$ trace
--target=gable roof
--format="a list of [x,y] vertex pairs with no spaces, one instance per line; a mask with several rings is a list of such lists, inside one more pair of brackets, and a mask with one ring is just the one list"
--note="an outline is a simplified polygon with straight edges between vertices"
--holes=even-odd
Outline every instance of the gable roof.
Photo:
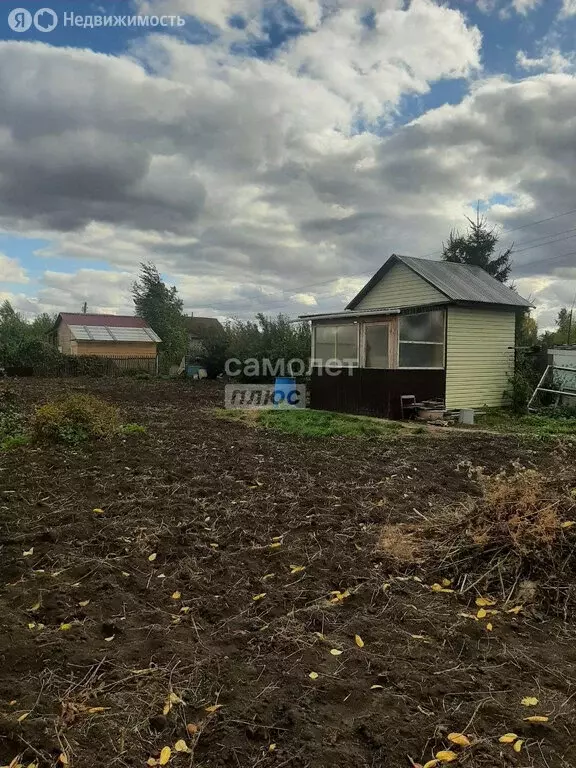
[[142,318],[137,316],[130,316],[98,314],[69,313],[63,312],[58,315],[57,326],[60,320],[69,325],[96,326],[132,328],[148,328],[149,324]]
[[393,254],[375,274],[347,306],[346,310],[353,310],[358,304],[387,273],[396,264],[402,263],[455,303],[485,304],[521,307],[531,307],[530,303],[513,290],[494,278],[481,268],[477,266],[403,256]]
[[191,337],[199,339],[203,339],[209,336],[220,335],[224,333],[223,327],[218,319],[214,318],[192,316],[192,317],[185,317],[185,325],[188,332]]

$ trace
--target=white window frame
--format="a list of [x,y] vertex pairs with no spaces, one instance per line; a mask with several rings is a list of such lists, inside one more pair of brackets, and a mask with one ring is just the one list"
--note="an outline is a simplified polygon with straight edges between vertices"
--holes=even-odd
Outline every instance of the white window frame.
[[[361,349],[361,367],[370,370],[395,370],[398,366],[398,353],[399,349],[397,343],[398,327],[398,321],[396,317],[389,317],[385,319],[366,322],[362,323],[361,342],[360,351]],[[387,368],[367,367],[367,360],[366,331],[367,327],[379,326],[382,325],[388,325],[388,352],[389,364]]]

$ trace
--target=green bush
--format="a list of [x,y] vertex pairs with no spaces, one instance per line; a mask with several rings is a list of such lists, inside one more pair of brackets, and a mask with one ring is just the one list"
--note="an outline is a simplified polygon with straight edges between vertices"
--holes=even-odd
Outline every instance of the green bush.
[[94,396],[85,394],[69,395],[59,401],[48,403],[36,409],[33,421],[33,429],[36,437],[41,440],[48,440],[75,443],[90,439],[103,439],[118,433],[120,426],[118,409]]
[[145,426],[134,423],[124,424],[120,429],[121,433],[125,435],[135,435],[146,434],[147,430]]
[[0,450],[7,451],[16,449],[24,446],[29,444],[31,440],[30,437],[24,434],[19,434],[21,435],[16,435],[7,437],[0,441]]

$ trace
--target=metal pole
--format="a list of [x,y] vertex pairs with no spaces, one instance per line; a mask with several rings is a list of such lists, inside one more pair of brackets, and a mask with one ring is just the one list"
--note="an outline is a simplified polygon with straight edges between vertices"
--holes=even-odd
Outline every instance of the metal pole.
[[527,409],[529,410],[535,398],[538,391],[543,384],[548,374],[551,367],[552,366],[548,365],[545,371],[533,393],[528,403]]

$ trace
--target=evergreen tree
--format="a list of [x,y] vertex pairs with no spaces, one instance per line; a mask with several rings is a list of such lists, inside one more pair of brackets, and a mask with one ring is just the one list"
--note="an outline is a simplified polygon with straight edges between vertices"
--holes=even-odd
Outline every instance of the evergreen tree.
[[479,266],[499,281],[505,283],[508,279],[512,267],[511,260],[513,246],[496,255],[495,253],[499,238],[494,227],[489,229],[485,217],[481,216],[478,206],[476,220],[467,217],[469,224],[468,232],[464,234],[457,231],[451,232],[447,243],[443,245],[442,257],[444,261]]
[[155,265],[151,262],[142,265],[139,277],[132,287],[132,293],[135,306],[135,314],[145,319],[153,330],[160,336],[162,342],[159,346],[159,350],[163,369],[167,368],[172,364],[178,363],[187,350],[187,334],[184,323],[183,302],[178,296],[178,292],[175,286],[169,287],[164,283]]

